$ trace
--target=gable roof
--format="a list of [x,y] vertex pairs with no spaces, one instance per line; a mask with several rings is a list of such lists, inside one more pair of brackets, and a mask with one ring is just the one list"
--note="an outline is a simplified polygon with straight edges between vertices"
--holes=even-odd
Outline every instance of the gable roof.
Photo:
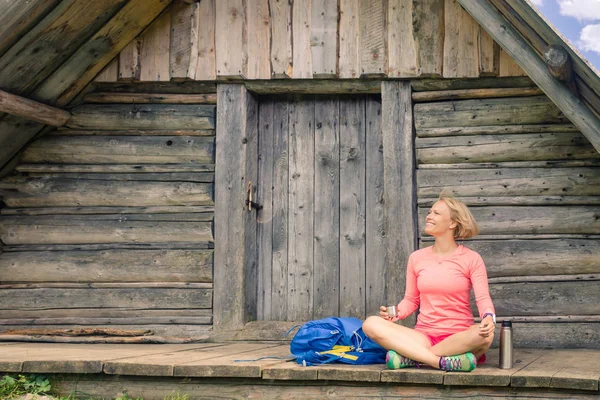
[[[133,39],[165,9],[171,0],[106,0],[100,1],[78,0],[33,0],[29,1],[9,1],[0,3],[0,90],[63,108]],[[0,170],[4,167],[22,148],[44,128],[43,124],[10,115],[0,115]]]

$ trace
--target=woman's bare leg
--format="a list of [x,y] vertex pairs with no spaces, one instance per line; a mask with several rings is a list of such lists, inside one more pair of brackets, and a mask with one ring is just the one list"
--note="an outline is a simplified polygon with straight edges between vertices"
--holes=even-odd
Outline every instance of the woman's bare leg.
[[449,356],[461,354],[468,352],[473,353],[477,359],[488,350],[492,343],[494,337],[493,333],[487,337],[483,337],[479,335],[479,325],[473,325],[468,329],[448,337],[431,348],[432,353],[438,356]]
[[411,359],[431,366],[435,368],[439,368],[439,364],[440,356],[434,354],[431,349],[431,345],[429,339],[424,335],[416,330],[405,327],[386,320],[378,316],[370,316],[363,324],[363,331],[368,337],[386,349],[395,351],[401,355]]

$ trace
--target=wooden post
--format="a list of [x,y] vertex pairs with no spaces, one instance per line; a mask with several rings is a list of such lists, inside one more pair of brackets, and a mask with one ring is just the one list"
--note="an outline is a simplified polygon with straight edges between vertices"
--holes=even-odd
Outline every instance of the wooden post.
[[38,122],[54,126],[64,126],[72,115],[67,111],[53,107],[0,90],[0,112],[5,112],[9,114],[21,117]]
[[257,306],[257,235],[256,212],[254,208],[250,211],[245,203],[248,187],[251,183],[254,198],[256,200],[258,136],[258,103],[247,90],[243,84],[222,84],[217,86],[217,122],[216,145],[215,186],[215,211],[214,296],[214,326],[216,330],[233,330],[242,328],[246,322],[256,318]]
[[544,62],[511,24],[506,22],[503,16],[487,1],[472,0],[457,0],[473,17],[518,64],[527,74],[546,94],[587,138],[592,144],[596,150],[600,151],[600,119],[573,93],[567,87],[564,83],[556,79],[548,70]]
[[574,94],[578,96],[578,91],[575,82],[571,59],[566,49],[559,45],[551,45],[546,48],[543,53],[543,57],[548,69],[553,76],[559,80],[565,82]]
[[[386,305],[397,304],[402,298],[405,290],[406,274],[406,267],[409,256],[417,247],[417,208],[415,174],[415,163],[411,87],[409,81],[383,81],[382,86],[382,121],[384,176],[384,212],[388,228],[387,235],[387,269],[385,273]],[[406,326],[412,326],[415,320],[414,316],[401,322]]]

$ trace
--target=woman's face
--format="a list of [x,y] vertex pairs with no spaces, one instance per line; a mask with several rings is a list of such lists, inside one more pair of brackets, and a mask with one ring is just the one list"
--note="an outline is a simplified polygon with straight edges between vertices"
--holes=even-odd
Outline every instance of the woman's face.
[[443,200],[439,200],[433,205],[429,211],[425,221],[426,222],[424,232],[432,236],[441,236],[448,233],[453,234],[456,224],[451,218],[451,212],[448,206]]

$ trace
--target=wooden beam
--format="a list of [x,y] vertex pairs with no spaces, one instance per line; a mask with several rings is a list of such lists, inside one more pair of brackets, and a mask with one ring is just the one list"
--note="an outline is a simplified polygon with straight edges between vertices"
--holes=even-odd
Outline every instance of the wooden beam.
[[458,0],[461,5],[476,19],[501,46],[523,69],[527,74],[547,95],[580,130],[592,144],[596,150],[600,152],[600,119],[574,94],[568,88],[564,83],[557,80],[548,70],[544,62],[536,53],[511,24],[507,23],[500,13],[487,1],[465,0]]
[[565,82],[569,88],[575,95],[579,96],[577,86],[575,83],[575,75],[573,71],[571,59],[568,52],[561,45],[551,45],[546,48],[543,53],[543,57],[548,69],[553,76],[559,80]]
[[447,100],[472,99],[489,98],[512,97],[538,96],[543,94],[542,90],[536,87],[529,88],[507,88],[485,89],[465,89],[438,91],[418,92],[412,93],[412,100],[415,102],[427,102]]
[[218,144],[216,151],[215,197],[217,201],[215,209],[215,220],[220,221],[215,232],[217,240],[214,255],[215,265],[220,266],[215,269],[214,314],[215,330],[233,330],[242,328],[247,321],[255,319],[256,314],[257,266],[256,209],[249,210],[246,204],[248,185],[254,191],[257,183],[258,135],[258,103],[243,84],[224,84],[217,87],[217,132]]
[[[395,304],[401,299],[404,292],[406,276],[406,266],[410,255],[417,247],[417,210],[415,174],[415,161],[411,90],[410,83],[406,81],[384,81],[381,86],[382,98],[382,130],[384,174],[384,214],[387,221],[387,269],[384,276],[386,284],[385,291],[386,304]],[[402,321],[403,325],[413,326],[414,321],[414,315]]]
[[67,111],[53,107],[0,90],[0,112],[4,112],[13,115],[26,118],[38,122],[54,126],[64,126],[72,115]]

